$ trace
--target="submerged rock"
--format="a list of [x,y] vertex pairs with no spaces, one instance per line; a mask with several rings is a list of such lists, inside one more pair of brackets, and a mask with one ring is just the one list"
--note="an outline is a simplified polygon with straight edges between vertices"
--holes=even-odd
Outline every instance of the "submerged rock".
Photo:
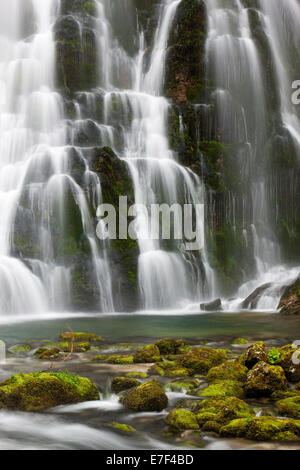
[[166,420],[172,428],[174,428],[178,430],[198,430],[199,428],[196,417],[194,413],[188,410],[182,409],[178,409],[172,411],[167,415]]
[[200,309],[206,311],[211,311],[222,310],[222,304],[221,299],[217,299],[211,302],[205,303],[201,303],[200,305]]
[[129,425],[116,422],[112,422],[108,424],[108,426],[118,431],[124,432],[127,433],[135,433],[136,431],[137,430],[133,427]]
[[161,411],[168,406],[168,398],[158,381],[152,380],[141,385],[127,392],[120,400],[123,405],[128,408],[137,411]]
[[259,417],[257,418],[249,418],[237,419],[232,421],[220,430],[222,436],[227,437],[240,437],[254,440],[265,441],[269,440],[288,441],[296,441],[300,440],[300,422],[294,420],[269,417]]
[[74,332],[65,332],[60,334],[59,338],[61,339],[59,340],[70,342],[70,341],[79,342],[98,342],[102,341],[102,337],[94,333]]
[[111,388],[114,393],[118,393],[125,390],[138,386],[140,383],[137,379],[125,377],[116,377],[112,380],[111,387]]
[[97,387],[90,379],[70,374],[66,372],[54,372],[48,373],[36,372],[29,374],[22,374],[14,375],[0,384],[0,407],[16,410],[29,411],[37,411],[61,405],[76,403],[93,400],[98,400],[99,394]]
[[248,375],[247,381],[244,387],[245,392],[248,397],[266,397],[271,396],[272,393],[277,390],[287,390],[287,381],[283,369],[279,366],[273,366],[268,364],[264,362],[259,362],[250,372]]

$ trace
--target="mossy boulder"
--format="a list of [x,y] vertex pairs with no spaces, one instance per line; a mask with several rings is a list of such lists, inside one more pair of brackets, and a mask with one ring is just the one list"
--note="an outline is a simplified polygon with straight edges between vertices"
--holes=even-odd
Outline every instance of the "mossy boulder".
[[215,349],[208,347],[198,347],[194,348],[188,353],[179,358],[178,361],[182,366],[190,371],[190,373],[194,374],[198,373],[203,374],[207,373],[211,368],[220,364],[228,359],[228,355],[226,350],[220,349]]
[[250,418],[255,416],[255,412],[243,401],[235,397],[217,397],[205,400],[200,403],[195,411],[198,423],[201,427],[207,430],[219,431],[220,428],[235,419],[244,418]]
[[287,390],[287,381],[283,369],[279,366],[273,366],[268,364],[264,362],[260,362],[248,373],[247,381],[244,387],[245,392],[248,397],[269,397],[274,391],[279,390]]
[[182,409],[172,410],[166,417],[166,420],[172,428],[176,429],[177,430],[198,430],[199,428],[196,417],[194,413],[188,410]]
[[192,391],[187,393],[191,393],[190,394],[202,397],[235,397],[242,398],[244,395],[242,384],[240,382],[232,380],[217,380],[204,389],[197,391]]
[[276,402],[276,405],[280,414],[284,416],[288,416],[288,417],[300,419],[300,395],[298,396],[283,399]]
[[138,386],[140,383],[137,379],[125,377],[116,377],[112,379],[111,388],[114,393],[119,393],[122,391]]
[[149,363],[158,362],[161,360],[159,347],[154,344],[150,344],[143,347],[137,351],[134,355],[134,362],[137,363]]
[[72,342],[70,341],[78,342],[98,342],[102,341],[102,337],[94,333],[74,332],[65,332],[60,334],[59,339],[62,341]]
[[290,344],[282,347],[278,349],[280,356],[275,362],[276,365],[280,366],[284,369],[287,379],[291,382],[298,382],[300,379],[300,357],[299,346],[297,350],[297,346]]
[[208,382],[213,382],[217,380],[231,380],[240,382],[244,383],[247,379],[248,369],[237,361],[235,360],[230,360],[223,363],[218,366],[211,368],[208,373],[206,378]]
[[167,396],[158,381],[152,380],[153,381],[146,382],[131,390],[130,390],[121,397],[121,403],[126,407],[133,410],[138,411],[161,411],[168,406],[168,400]]
[[86,342],[77,342],[73,343],[69,342],[64,342],[58,343],[58,347],[63,351],[66,352],[70,352],[72,351],[77,353],[89,351],[91,347],[90,343],[85,341]]
[[225,437],[239,437],[253,440],[264,441],[272,440],[283,441],[300,441],[300,422],[294,420],[269,417],[258,417],[256,418],[249,418],[237,419],[232,421],[220,430],[221,435]]
[[261,361],[265,362],[269,362],[269,358],[267,352],[265,344],[261,341],[259,341],[250,346],[246,352],[244,357],[244,361],[245,365],[248,369],[252,369],[257,363]]
[[154,343],[159,349],[161,355],[180,354],[187,352],[186,349],[187,344],[185,340],[181,339],[172,339],[164,338],[159,340]]
[[98,400],[99,394],[97,387],[90,379],[81,377],[63,372],[54,372],[50,373],[34,372],[36,373],[14,375],[0,384],[0,407],[3,408],[26,411],[38,411],[60,405],[83,402],[83,401]]
[[164,360],[166,361],[159,362],[154,365],[151,369],[151,373],[155,375],[157,375],[169,377],[188,377],[190,374],[189,370],[183,367],[175,361],[168,360]]
[[112,355],[107,358],[107,362],[113,364],[133,364],[133,356],[131,355],[119,355],[115,354],[117,355]]
[[106,360],[106,355],[95,355],[94,357],[93,355],[92,361],[95,362],[102,362]]

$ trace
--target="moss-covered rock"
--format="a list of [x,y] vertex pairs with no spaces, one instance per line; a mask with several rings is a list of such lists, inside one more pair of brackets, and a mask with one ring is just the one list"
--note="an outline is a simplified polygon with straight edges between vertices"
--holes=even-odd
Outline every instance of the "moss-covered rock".
[[234,360],[230,360],[223,363],[218,366],[211,368],[208,373],[206,378],[209,382],[213,382],[217,380],[231,380],[241,382],[245,382],[247,378],[248,369],[244,366],[238,361]]
[[164,339],[160,339],[154,343],[159,349],[161,355],[180,354],[187,352],[185,346],[186,348],[187,344],[185,340],[181,339],[174,339],[162,338]]
[[112,355],[107,358],[107,362],[113,364],[133,364],[133,356],[131,355]]
[[28,353],[31,349],[30,345],[26,344],[16,344],[8,349],[8,351],[14,354],[24,354]]
[[190,394],[202,397],[235,397],[242,398],[244,395],[242,384],[240,382],[232,380],[217,380],[212,383],[207,387],[201,390],[188,392]]
[[265,362],[269,362],[269,360],[265,344],[261,341],[259,341],[250,346],[246,352],[244,359],[245,361],[245,366],[249,369],[253,368],[257,363],[261,361]]
[[227,351],[220,349],[215,349],[208,347],[198,347],[193,349],[189,353],[184,355],[178,359],[178,363],[188,370],[193,374],[199,373],[201,374],[206,373],[213,367],[218,365],[223,362],[228,358]]
[[96,386],[91,380],[64,372],[58,372],[46,373],[36,372],[29,374],[22,374],[14,375],[0,384],[0,407],[17,410],[28,411],[37,411],[64,404],[77,403],[85,401],[96,400],[100,397]]
[[102,337],[94,333],[73,332],[65,332],[60,334],[59,339],[62,341],[72,342],[70,341],[78,342],[98,342],[102,341]]
[[220,428],[234,419],[245,418],[250,418],[255,416],[255,412],[243,401],[235,397],[218,397],[205,400],[200,403],[195,411],[198,423],[201,427],[206,427],[206,430],[214,430],[214,432],[218,432]]
[[167,407],[168,403],[168,399],[166,395],[158,381],[153,380],[140,385],[133,389],[128,391],[125,395],[121,397],[121,403],[126,407],[133,410],[138,411],[161,411]]
[[116,422],[112,422],[108,424],[108,426],[118,431],[120,431],[124,433],[135,433],[136,431],[137,430],[133,427],[129,425]]
[[114,393],[118,393],[123,391],[137,386],[140,384],[139,380],[133,378],[123,377],[114,377],[111,383],[111,389]]
[[60,348],[49,348],[51,349],[40,347],[34,354],[35,356],[42,360],[46,360],[51,361],[58,358],[62,355],[62,352]]
[[273,366],[268,364],[264,362],[260,362],[248,373],[247,381],[244,387],[245,392],[248,397],[266,397],[271,396],[272,393],[277,390],[287,390],[287,381],[283,369],[279,366]]
[[244,338],[237,338],[233,340],[232,343],[234,345],[239,345],[248,344],[249,342],[250,341]]
[[178,364],[176,360],[164,360],[166,361],[159,362],[154,365],[151,369],[151,373],[155,375],[157,375],[169,377],[188,377],[190,374],[189,370],[183,367],[179,364]]
[[278,359],[274,363],[279,366],[280,366],[284,369],[287,379],[291,382],[298,382],[300,379],[300,365],[299,361],[300,357],[300,352],[295,345],[289,344],[277,349],[280,355]]
[[95,362],[102,362],[106,360],[106,355],[95,355],[94,357],[93,355],[92,361]]
[[138,378],[143,379],[148,377],[148,374],[146,372],[142,372],[132,371],[134,372],[129,372],[125,374],[126,377],[133,378]]
[[300,422],[295,420],[266,417],[259,417],[257,418],[249,418],[237,419],[232,421],[220,430],[221,435],[225,437],[240,437],[253,440],[264,441],[272,440],[283,441],[296,441],[300,440]]
[[159,348],[154,344],[150,344],[143,347],[134,354],[134,362],[137,363],[149,363],[158,362],[161,360]]
[[176,429],[177,430],[198,430],[199,428],[195,414],[188,410],[182,409],[172,410],[166,417],[166,420],[172,428]]
[[192,380],[176,381],[167,383],[164,387],[165,390],[170,391],[177,392],[195,389],[197,386],[198,388],[199,383],[196,379]]
[[280,414],[284,416],[288,416],[288,417],[300,419],[300,395],[298,396],[283,399],[276,402],[276,405]]

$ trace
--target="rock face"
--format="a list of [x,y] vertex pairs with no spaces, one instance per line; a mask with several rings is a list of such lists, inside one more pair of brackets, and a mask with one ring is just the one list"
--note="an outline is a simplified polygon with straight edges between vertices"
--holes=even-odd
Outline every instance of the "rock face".
[[300,275],[295,282],[286,288],[282,296],[278,307],[282,314],[289,315],[293,315],[300,314]]
[[287,390],[287,381],[283,369],[279,366],[272,366],[264,362],[259,362],[250,372],[247,379],[246,383],[244,387],[245,392],[248,397],[266,397],[271,396],[274,391],[278,390]]
[[166,408],[168,404],[168,400],[167,396],[160,385],[156,380],[152,380],[154,381],[147,382],[126,393],[121,399],[121,401],[125,407],[137,411],[161,411]]
[[0,384],[0,407],[16,410],[29,411],[38,411],[60,405],[70,404],[99,399],[99,393],[97,387],[91,380],[61,372],[55,373],[46,373],[37,372],[30,374],[25,374],[14,375],[9,379]]

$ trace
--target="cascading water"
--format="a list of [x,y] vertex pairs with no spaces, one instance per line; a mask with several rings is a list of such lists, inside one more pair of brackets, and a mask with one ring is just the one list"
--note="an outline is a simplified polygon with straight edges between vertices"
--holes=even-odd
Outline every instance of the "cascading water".
[[[209,29],[207,43],[207,61],[208,73],[215,86],[214,98],[217,108],[220,131],[224,142],[245,142],[249,149],[247,169],[250,175],[250,198],[243,203],[242,220],[253,220],[249,228],[243,232],[248,246],[251,239],[256,269],[255,278],[242,285],[238,291],[235,300],[225,303],[228,309],[240,309],[242,300],[259,286],[270,283],[257,303],[256,308],[273,310],[277,308],[283,287],[293,280],[299,272],[299,268],[291,269],[280,265],[280,248],[273,231],[268,198],[266,189],[267,185],[266,174],[261,163],[266,159],[267,123],[268,112],[263,71],[263,67],[257,42],[253,36],[250,25],[250,8],[238,0],[229,3],[216,0],[208,2]],[[293,14],[299,16],[299,5],[293,1],[278,5],[278,1],[260,1],[262,12],[255,10],[259,17],[263,16],[262,22],[269,40],[276,66],[276,74],[281,97],[281,109],[282,121],[296,141],[299,130],[299,120],[293,111],[289,93],[292,81],[287,72],[289,68],[283,59],[288,56],[284,46],[289,44],[285,22],[288,22],[290,32],[294,23]],[[295,31],[294,40],[298,37]]]

